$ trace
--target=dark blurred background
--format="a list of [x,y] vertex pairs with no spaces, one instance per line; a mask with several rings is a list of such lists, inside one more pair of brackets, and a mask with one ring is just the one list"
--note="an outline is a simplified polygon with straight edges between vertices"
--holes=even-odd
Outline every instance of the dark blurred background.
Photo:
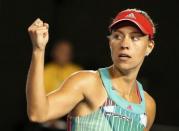
[[109,66],[111,63],[108,41],[106,37],[109,33],[108,30],[108,26],[118,11],[128,8],[137,8],[147,11],[155,23],[157,28],[157,33],[155,39],[156,46],[153,52],[145,61],[138,78],[145,85],[145,89],[155,98],[157,105],[157,110],[156,119],[154,124],[153,131],[179,131],[179,106],[178,102],[179,96],[178,76],[179,72],[178,68],[179,46],[179,5],[177,1],[151,0],[23,0],[0,0],[0,63],[1,75],[0,112],[0,131],[24,131],[29,123],[26,111],[25,84],[28,70],[31,58],[31,43],[27,31],[28,26],[38,17],[50,24],[50,39],[46,51],[46,62],[50,61],[50,50],[55,40],[59,38],[66,38],[71,40],[74,45],[74,62],[79,64],[85,68],[83,69],[97,69],[100,67]]

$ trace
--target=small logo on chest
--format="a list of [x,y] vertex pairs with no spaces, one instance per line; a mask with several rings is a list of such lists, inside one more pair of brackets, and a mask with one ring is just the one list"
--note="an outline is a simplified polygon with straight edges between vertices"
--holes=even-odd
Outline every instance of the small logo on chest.
[[128,105],[127,108],[129,110],[133,110],[132,106],[130,105]]

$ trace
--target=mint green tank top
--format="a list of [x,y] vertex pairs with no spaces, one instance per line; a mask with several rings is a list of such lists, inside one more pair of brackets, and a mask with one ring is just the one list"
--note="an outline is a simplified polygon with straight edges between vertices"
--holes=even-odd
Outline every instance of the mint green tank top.
[[118,92],[114,90],[113,89],[112,84],[109,73],[107,68],[100,68],[99,71],[104,87],[105,88],[108,95],[107,99],[101,107],[96,111],[90,114],[83,116],[70,116],[69,114],[67,121],[67,131],[143,131],[146,126],[147,122],[147,117],[145,111],[145,105],[144,92],[141,84],[138,81],[137,83],[139,98],[140,96],[141,100],[140,104],[136,104],[131,102],[129,102],[116,93]]

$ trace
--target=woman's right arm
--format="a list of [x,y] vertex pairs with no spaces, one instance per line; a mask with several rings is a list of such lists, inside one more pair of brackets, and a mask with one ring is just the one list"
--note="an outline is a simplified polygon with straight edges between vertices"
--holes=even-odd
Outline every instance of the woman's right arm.
[[43,122],[61,117],[70,112],[78,103],[84,99],[84,89],[83,91],[84,86],[88,85],[88,81],[89,73],[82,72],[76,73],[72,75],[61,85],[60,90],[57,90],[53,92],[48,95],[46,95],[44,85],[44,61],[45,47],[48,41],[48,24],[46,23],[42,23],[44,22],[39,19],[37,19],[28,29],[28,30],[33,46],[32,58],[27,78],[26,86],[27,108],[28,116],[31,121],[38,122]]
[[32,42],[33,48],[31,62],[27,78],[26,87],[27,107],[27,112],[30,120],[34,121],[38,121],[36,120],[38,117],[39,121],[43,121],[44,118],[43,118],[47,112],[48,103],[47,98],[45,92],[43,75],[44,73],[44,61],[45,47],[48,41],[49,36],[48,35],[48,25],[47,23],[43,23],[43,21],[38,18],[28,29],[29,34]]

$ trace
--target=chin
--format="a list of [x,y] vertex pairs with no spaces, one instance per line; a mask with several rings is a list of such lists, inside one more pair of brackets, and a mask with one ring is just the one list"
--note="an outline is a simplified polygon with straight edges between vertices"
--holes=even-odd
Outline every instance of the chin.
[[116,68],[122,71],[127,71],[133,68],[131,65],[122,63],[123,64],[115,64],[115,67],[118,67]]
[[116,70],[120,70],[122,72],[126,72],[134,70],[138,68],[138,66],[131,63],[114,63],[114,66],[118,69]]

